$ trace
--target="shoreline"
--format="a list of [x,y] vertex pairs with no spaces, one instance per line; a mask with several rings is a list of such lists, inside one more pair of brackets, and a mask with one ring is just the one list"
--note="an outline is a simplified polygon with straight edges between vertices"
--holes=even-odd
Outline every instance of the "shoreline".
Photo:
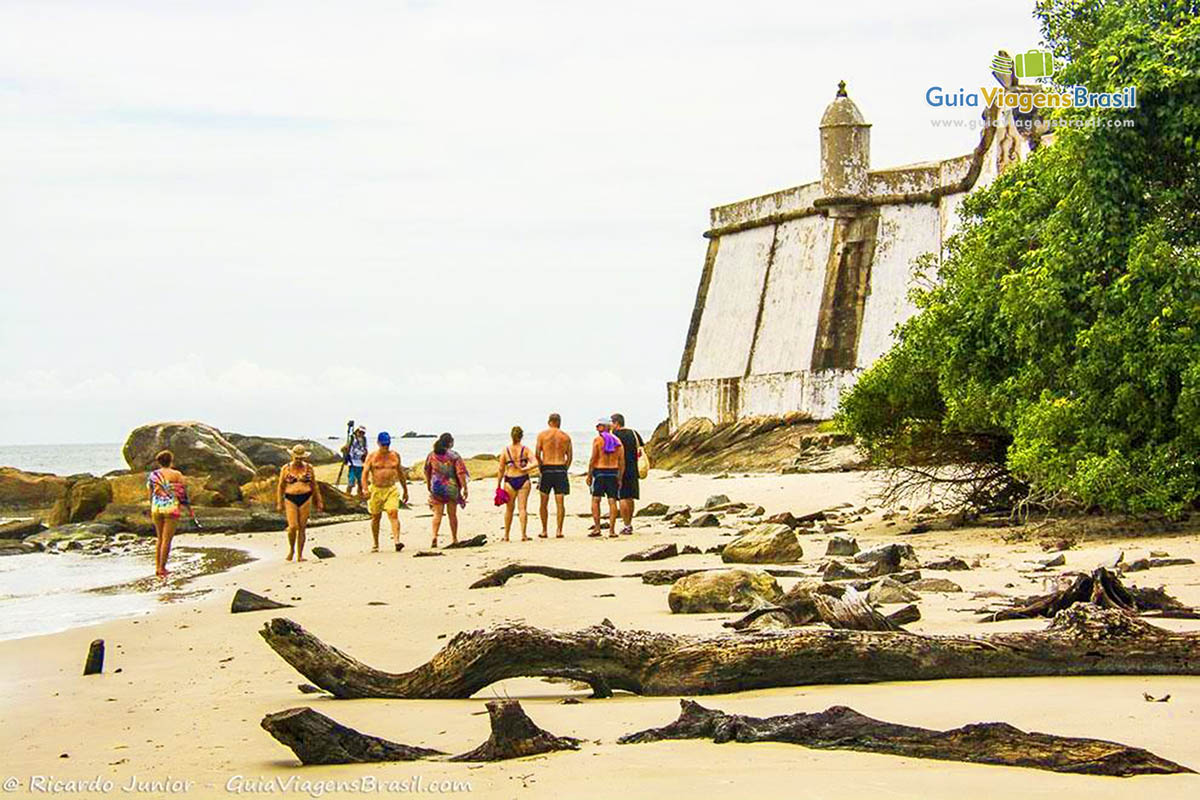
[[[1101,778],[841,751],[816,751],[790,745],[679,741],[637,746],[615,744],[618,735],[670,722],[678,715],[678,698],[628,695],[593,701],[585,686],[525,678],[494,683],[467,700],[342,700],[296,691],[303,678],[266,646],[256,631],[273,617],[291,618],[332,646],[375,668],[401,672],[424,663],[456,633],[515,619],[544,628],[573,630],[610,618],[617,628],[716,635],[735,614],[670,614],[664,587],[626,578],[563,582],[525,574],[496,589],[467,590],[475,579],[514,560],[622,575],[647,569],[721,566],[720,558],[702,553],[644,564],[621,562],[623,555],[663,542],[707,548],[727,541],[732,528],[669,528],[661,518],[637,518],[633,537],[586,539],[582,482],[572,481],[565,540],[500,543],[501,512],[483,499],[476,480],[459,538],[487,533],[489,545],[418,559],[411,554],[429,545],[422,487],[414,491],[413,509],[401,512],[405,552],[369,553],[369,525],[360,521],[317,529],[309,543],[330,546],[336,558],[287,564],[283,534],[234,534],[221,542],[261,555],[253,564],[203,579],[210,593],[185,604],[166,605],[150,615],[0,643],[0,655],[11,667],[3,677],[6,750],[25,788],[31,775],[127,781],[171,777],[194,782],[193,796],[224,795],[230,779],[297,781],[412,778],[468,782],[478,796],[660,797],[667,793],[772,792],[803,770],[807,794],[820,798],[865,793],[886,785],[896,795],[956,799],[988,782],[988,795],[1046,797],[1080,791],[1102,800],[1150,790],[1166,798],[1196,796],[1200,775]],[[816,711],[838,704],[893,722],[947,728],[972,722],[1004,721],[1025,730],[1117,740],[1200,769],[1200,745],[1192,734],[1200,717],[1200,676],[1095,677],[952,680],[780,688],[698,698],[707,707],[757,715]],[[583,751],[486,764],[423,762],[306,767],[258,727],[263,714],[306,705],[366,734],[459,753],[488,737],[482,701],[507,696],[521,699],[533,721],[550,732],[584,739]],[[951,555],[982,562],[973,571],[929,573],[962,584],[963,593],[922,593],[916,634],[1041,629],[1044,620],[1022,620],[985,626],[963,611],[976,591],[1028,594],[1041,590],[1041,573],[1019,571],[1044,554],[1035,536],[1006,542],[1004,530],[971,527],[905,536],[877,510],[846,526],[863,547],[903,540],[926,562]],[[699,505],[715,493],[764,506],[766,513],[818,511],[845,502],[865,505],[874,479],[868,472],[721,478],[654,475],[643,484],[642,506],[651,501]],[[1128,537],[1106,534],[1068,550],[1065,570],[1088,568],[1118,550],[1160,549],[1200,559],[1200,544],[1190,532]],[[1177,566],[1129,575],[1139,585],[1163,585],[1185,603],[1200,606],[1200,568]],[[295,606],[277,611],[229,615],[228,601],[238,586]],[[103,675],[80,676],[89,641],[104,637],[109,658]],[[821,561],[830,533],[804,533],[801,568]],[[1200,630],[1200,621],[1154,619],[1152,624],[1179,630]],[[605,781],[581,781],[580,770],[603,763]],[[1141,694],[1172,695],[1170,703],[1146,703]],[[187,534],[182,545],[214,536]],[[90,734],[96,724],[111,732],[102,738]]]

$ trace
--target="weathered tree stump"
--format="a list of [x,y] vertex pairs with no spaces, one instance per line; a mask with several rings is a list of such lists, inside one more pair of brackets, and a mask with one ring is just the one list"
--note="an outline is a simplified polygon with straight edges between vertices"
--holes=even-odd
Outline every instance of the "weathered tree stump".
[[363,734],[307,707],[299,707],[265,715],[260,725],[277,740],[292,750],[304,765],[410,761],[443,754],[436,750],[399,744],[377,737]]
[[231,605],[231,613],[241,613],[294,607],[290,604],[281,603],[240,588],[235,593]]
[[900,626],[873,608],[862,593],[855,591],[847,591],[841,599],[815,593],[810,596],[815,604],[821,620],[834,629],[869,631],[901,631]]
[[84,676],[103,673],[105,655],[105,643],[103,639],[96,639],[91,642],[85,662],[83,673]]
[[1200,614],[1161,589],[1144,589],[1125,585],[1118,576],[1106,568],[1101,567],[1088,574],[1078,573],[1070,586],[1059,591],[1018,602],[1014,607],[988,614],[982,621],[987,622],[1036,617],[1053,617],[1059,612],[1076,604],[1083,603],[1133,614],[1155,611],[1159,616],[1175,618],[1200,618]]
[[493,700],[486,703],[491,727],[489,739],[471,751],[452,757],[449,761],[465,761],[476,762],[505,760],[561,750],[577,750],[580,746],[580,740],[569,737],[561,737],[553,735],[534,724],[517,700]]
[[1142,749],[1104,740],[1058,736],[1041,733],[1027,733],[1005,723],[979,723],[941,731],[881,721],[840,705],[818,713],[801,713],[765,718],[737,715],[703,707],[693,701],[681,700],[682,711],[678,719],[669,725],[623,736],[617,742],[626,744],[678,739],[711,739],[715,742],[784,742],[817,749],[843,749],[920,758],[1034,768],[1058,772],[1126,777],[1135,775],[1190,773],[1194,771]]
[[456,549],[476,547],[480,547],[486,545],[487,541],[487,535],[480,534],[473,537],[446,545],[441,549]]
[[904,633],[804,628],[706,637],[642,631],[621,631],[606,623],[571,632],[553,631],[512,623],[455,635],[432,660],[406,673],[387,673],[368,666],[329,646],[289,619],[273,618],[260,632],[267,644],[311,682],[337,697],[466,698],[495,682],[516,677],[593,676],[593,683],[648,696],[725,693],[771,687],[947,678],[1122,674],[1131,675],[1200,675],[1200,632],[1171,632],[1120,611],[1079,604],[1060,612],[1047,629],[971,636],[953,635],[931,636]]
[[537,574],[564,580],[579,580],[600,579],[618,577],[608,574],[536,565],[510,564],[495,571],[471,584],[470,589],[487,588],[503,586],[511,578],[521,574]]

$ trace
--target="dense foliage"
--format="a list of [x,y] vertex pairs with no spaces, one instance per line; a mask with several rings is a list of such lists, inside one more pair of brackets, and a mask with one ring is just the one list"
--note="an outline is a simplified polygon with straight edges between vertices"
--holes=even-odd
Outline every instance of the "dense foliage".
[[[838,420],[883,463],[917,462],[968,442],[1037,496],[1066,497],[1106,510],[1180,512],[1200,498],[1200,108],[1200,2],[1044,0],[1037,7],[1045,41],[1064,65],[1054,82],[1108,92],[1137,86],[1137,108],[1057,111],[1058,116],[1089,120],[1090,127],[1056,128],[1055,140],[964,202],[964,227],[948,243],[931,285],[912,293],[920,313],[899,328],[896,347],[867,371],[844,400]],[[1132,127],[1109,127],[1127,118]]]

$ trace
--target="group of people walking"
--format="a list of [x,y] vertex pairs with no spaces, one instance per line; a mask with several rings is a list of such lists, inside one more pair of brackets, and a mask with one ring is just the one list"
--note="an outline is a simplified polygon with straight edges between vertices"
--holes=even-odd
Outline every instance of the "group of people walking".
[[[504,541],[509,541],[514,519],[518,522],[522,541],[528,541],[528,499],[534,485],[533,473],[538,472],[537,487],[540,497],[541,538],[549,538],[549,501],[555,497],[556,538],[562,538],[566,514],[565,499],[570,493],[569,469],[574,461],[573,439],[561,428],[561,415],[552,413],[532,450],[523,443],[525,433],[519,425],[511,429],[511,443],[499,453],[494,504],[504,507]],[[634,505],[640,494],[639,478],[646,468],[643,438],[634,430],[626,427],[623,415],[617,414],[597,420],[585,479],[591,496],[592,526],[589,537],[602,537],[602,502],[606,500],[610,537],[631,534]],[[409,503],[408,475],[387,431],[377,434],[375,450],[369,450],[364,426],[355,428],[343,452],[348,472],[346,493],[366,498],[371,525],[373,553],[378,551],[382,518],[387,515],[395,551],[403,550],[398,510]],[[468,502],[470,476],[465,461],[454,449],[454,436],[443,432],[424,461],[423,474],[432,513],[432,547],[437,548],[443,519],[447,520],[452,543],[458,543],[458,510]],[[306,447],[300,443],[290,449],[290,461],[279,469],[275,508],[286,516],[289,548],[287,560],[303,561],[308,520],[311,510],[324,511],[324,500]],[[182,507],[190,508],[182,473],[173,467],[174,455],[165,449],[156,455],[157,468],[148,475],[151,515],[157,536],[156,575],[164,578],[171,544]],[[618,534],[618,520],[624,523]]]

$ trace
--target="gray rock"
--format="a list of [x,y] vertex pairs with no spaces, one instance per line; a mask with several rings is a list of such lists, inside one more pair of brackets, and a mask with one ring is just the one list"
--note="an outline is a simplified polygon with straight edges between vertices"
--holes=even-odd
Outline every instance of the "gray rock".
[[678,546],[673,543],[668,544],[656,545],[646,549],[626,555],[620,560],[624,562],[639,562],[661,560],[679,555]]
[[828,541],[826,552],[826,556],[852,556],[858,553],[860,549],[855,538],[851,537],[835,536]]
[[212,426],[197,422],[164,422],[139,427],[130,433],[123,448],[123,455],[130,468],[136,471],[155,468],[154,457],[160,450],[170,449],[175,457],[175,466],[185,473],[202,474],[212,476],[229,476],[240,484],[254,480],[256,472],[253,462],[218,430]]
[[46,526],[36,519],[27,519],[25,520],[13,520],[0,525],[0,540],[20,540],[32,535],[46,530]]
[[904,585],[915,591],[922,592],[962,592],[961,586],[947,579],[941,578],[923,578]]
[[711,509],[720,506],[727,505],[731,502],[728,496],[723,494],[718,494],[709,497],[704,504],[704,509]]
[[922,566],[926,569],[940,571],[963,571],[971,569],[970,565],[964,560],[953,556],[945,559],[926,563]]
[[709,613],[733,611],[746,611],[765,603],[776,603],[784,596],[776,579],[764,572],[744,569],[702,571],[684,576],[672,585],[668,598],[668,606],[673,613]]
[[107,538],[118,532],[115,527],[107,524],[94,522],[68,524],[54,527],[28,537],[24,541],[49,549],[83,549],[84,542],[93,542],[96,547],[103,546]]
[[904,585],[888,577],[884,577],[868,590],[868,602],[882,604],[907,603],[919,600],[919,595]]
[[650,502],[635,512],[635,517],[665,516],[669,509],[665,504],[658,502]]
[[788,525],[767,523],[764,522],[744,532],[726,545],[721,555],[723,561],[727,563],[790,563],[800,561],[803,556],[803,550],[798,537]]
[[690,526],[699,528],[716,527],[720,527],[720,520],[714,513],[703,513],[696,517],[690,521]]
[[235,433],[223,433],[224,437],[246,456],[255,467],[281,467],[291,461],[289,449],[297,444],[303,444],[312,454],[308,460],[314,464],[336,463],[340,461],[340,454],[313,440],[297,438],[266,437],[246,435]]

